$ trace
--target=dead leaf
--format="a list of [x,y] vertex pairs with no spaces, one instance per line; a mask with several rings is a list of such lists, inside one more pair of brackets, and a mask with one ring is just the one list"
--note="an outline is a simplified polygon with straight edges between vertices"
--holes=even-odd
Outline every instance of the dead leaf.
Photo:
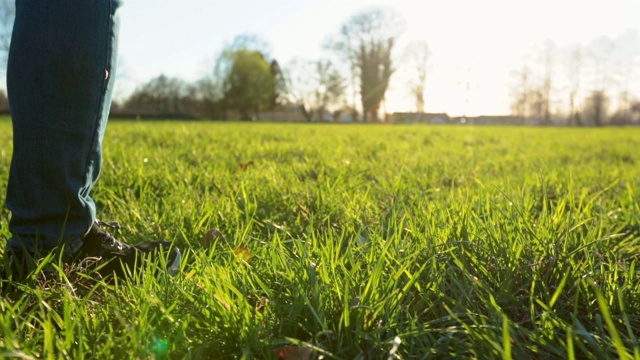
[[246,163],[241,163],[239,164],[242,169],[246,171],[250,166],[254,165],[254,161],[250,161]]
[[234,250],[234,254],[236,258],[237,259],[235,260],[248,262],[249,261],[251,256],[250,252],[246,247],[242,246],[239,247]]
[[278,356],[279,359],[290,360],[307,360],[311,359],[312,349],[304,347],[294,346],[289,346],[285,347],[279,348],[273,350],[274,355]]

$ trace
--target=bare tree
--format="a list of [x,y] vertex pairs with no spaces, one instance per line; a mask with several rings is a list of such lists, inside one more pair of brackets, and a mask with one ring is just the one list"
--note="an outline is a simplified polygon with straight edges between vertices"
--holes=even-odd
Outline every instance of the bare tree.
[[543,53],[544,74],[542,86],[540,91],[542,98],[541,97],[542,115],[543,122],[546,126],[551,124],[551,102],[552,80],[553,58],[553,54],[555,51],[555,44],[549,40],[545,42]]
[[339,36],[328,45],[347,61],[353,73],[353,77],[359,79],[361,101],[365,122],[370,115],[372,120],[377,120],[379,110],[389,84],[390,79],[395,71],[393,64],[392,55],[395,46],[403,27],[403,22],[398,14],[392,10],[381,8],[373,8],[355,15],[342,25]]
[[413,72],[411,81],[410,82],[410,90],[416,102],[416,112],[420,113],[424,113],[425,105],[425,87],[429,62],[431,54],[428,44],[424,41],[412,41],[407,47],[404,57]]
[[6,62],[9,49],[15,13],[15,5],[13,0],[0,0],[0,67],[6,66]]
[[588,57],[590,67],[588,69],[591,73],[591,88],[598,91],[603,92],[610,88],[613,84],[612,69],[612,55],[616,49],[616,45],[614,41],[607,37],[601,37],[591,42],[587,48],[587,59]]
[[300,110],[306,121],[313,121],[313,113],[311,110],[313,99],[313,95],[314,89],[317,85],[312,76],[312,62],[300,59],[294,59],[285,67],[285,81],[287,89],[287,93],[290,101],[294,103]]
[[345,80],[332,62],[328,60],[308,61],[299,59],[295,59],[286,67],[285,76],[289,98],[298,106],[307,121],[320,120],[325,119],[325,115],[335,109],[344,95],[345,89]]
[[317,81],[319,85],[315,92],[315,96],[317,107],[317,115],[319,119],[323,119],[326,113],[331,110],[330,107],[338,104],[344,94],[345,87],[345,83],[344,79],[338,70],[333,65],[329,60],[321,60],[316,62],[315,63],[315,72]]
[[572,126],[582,126],[581,116],[576,103],[580,89],[580,85],[582,66],[582,50],[580,46],[576,46],[571,52],[568,67],[568,76],[570,84],[569,97],[569,116],[568,123]]
[[552,96],[553,84],[552,80],[553,76],[553,56],[555,52],[555,45],[550,41],[546,41],[542,51],[537,51],[531,68],[526,63],[521,70],[511,73],[517,79],[512,90],[513,100],[511,106],[512,114],[525,119],[532,119],[537,122],[544,125],[552,125]]
[[511,105],[511,113],[516,116],[525,119],[529,117],[530,113],[530,89],[529,80],[531,71],[526,65],[519,71],[512,72],[512,74],[516,79],[515,85],[513,85],[512,90],[513,101]]
[[612,72],[618,86],[618,93],[617,110],[615,115],[617,122],[625,123],[633,120],[632,117],[633,114],[632,109],[636,96],[640,96],[640,94],[633,94],[631,89],[637,88],[634,84],[638,85],[639,75],[637,70],[640,66],[640,34],[636,31],[627,31],[616,38],[615,41],[616,46],[612,62],[613,68]]
[[[615,38],[601,37],[583,45],[573,45],[565,50],[564,77],[554,78],[553,58],[557,52],[554,44],[547,40],[542,51],[538,51],[536,61],[532,64],[535,71],[530,71],[526,68],[521,71],[512,73],[519,79],[512,86],[512,113],[524,117],[537,118],[544,124],[550,124],[554,116],[566,110],[567,125],[591,125],[600,126],[614,123],[619,124],[636,122],[635,102],[639,95],[633,93],[639,84],[638,70],[640,63],[640,34],[636,31],[628,31]],[[554,102],[553,96],[556,88],[567,92],[564,110]],[[609,105],[614,111],[611,117],[608,113]]]
[[609,99],[604,91],[598,90],[594,90],[585,100],[583,108],[584,119],[588,124],[598,126],[604,126],[608,118],[609,103]]

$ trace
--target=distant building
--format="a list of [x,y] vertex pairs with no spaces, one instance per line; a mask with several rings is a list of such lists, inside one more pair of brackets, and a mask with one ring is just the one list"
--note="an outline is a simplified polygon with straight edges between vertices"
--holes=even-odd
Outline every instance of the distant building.
[[503,115],[482,115],[484,116],[468,117],[455,117],[452,122],[456,124],[483,125],[533,125],[532,123],[523,118],[517,116]]
[[488,115],[468,117],[458,116],[460,117],[449,117],[449,115],[445,113],[414,113],[405,112],[401,113],[394,113],[393,118],[395,123],[402,124],[422,123],[425,124],[449,124],[472,125],[537,125],[537,121],[527,120],[518,116],[502,115]]
[[451,123],[451,118],[445,113],[416,113],[401,112],[393,114],[393,122],[401,124],[421,123],[432,124],[447,124]]

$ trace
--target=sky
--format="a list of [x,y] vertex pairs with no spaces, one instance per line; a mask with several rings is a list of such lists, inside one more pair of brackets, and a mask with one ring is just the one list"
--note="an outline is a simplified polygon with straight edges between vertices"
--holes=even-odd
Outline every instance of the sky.
[[[628,31],[640,31],[640,0],[474,0],[234,0],[126,0],[121,10],[120,72],[116,89],[121,97],[131,92],[136,86],[162,74],[192,81],[211,73],[216,56],[237,35],[245,33],[257,34],[270,45],[272,56],[283,66],[295,58],[315,59],[331,55],[322,47],[327,39],[337,34],[342,23],[361,10],[375,6],[393,7],[405,20],[405,29],[397,48],[398,61],[402,60],[403,49],[411,40],[422,40],[428,43],[432,53],[426,87],[426,112],[447,112],[451,115],[508,114],[510,101],[509,86],[514,80],[513,71],[519,69],[548,39],[554,42],[556,48],[561,49],[576,43],[585,44],[602,37],[615,38]],[[387,98],[387,111],[412,111],[414,106],[406,85],[409,70],[400,68],[393,80]]]

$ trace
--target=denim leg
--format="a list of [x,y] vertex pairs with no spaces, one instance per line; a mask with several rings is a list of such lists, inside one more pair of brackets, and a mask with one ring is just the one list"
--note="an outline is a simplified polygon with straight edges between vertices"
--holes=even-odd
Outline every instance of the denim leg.
[[7,69],[7,86],[13,124],[13,153],[7,192],[7,206],[12,213],[9,228],[12,235],[7,248],[16,250],[20,248],[49,250],[62,243],[77,242],[86,234],[94,222],[96,214],[95,204],[90,195],[99,174],[102,157],[102,143],[110,107],[117,53],[118,23],[116,13],[121,0],[16,0],[16,14]]

